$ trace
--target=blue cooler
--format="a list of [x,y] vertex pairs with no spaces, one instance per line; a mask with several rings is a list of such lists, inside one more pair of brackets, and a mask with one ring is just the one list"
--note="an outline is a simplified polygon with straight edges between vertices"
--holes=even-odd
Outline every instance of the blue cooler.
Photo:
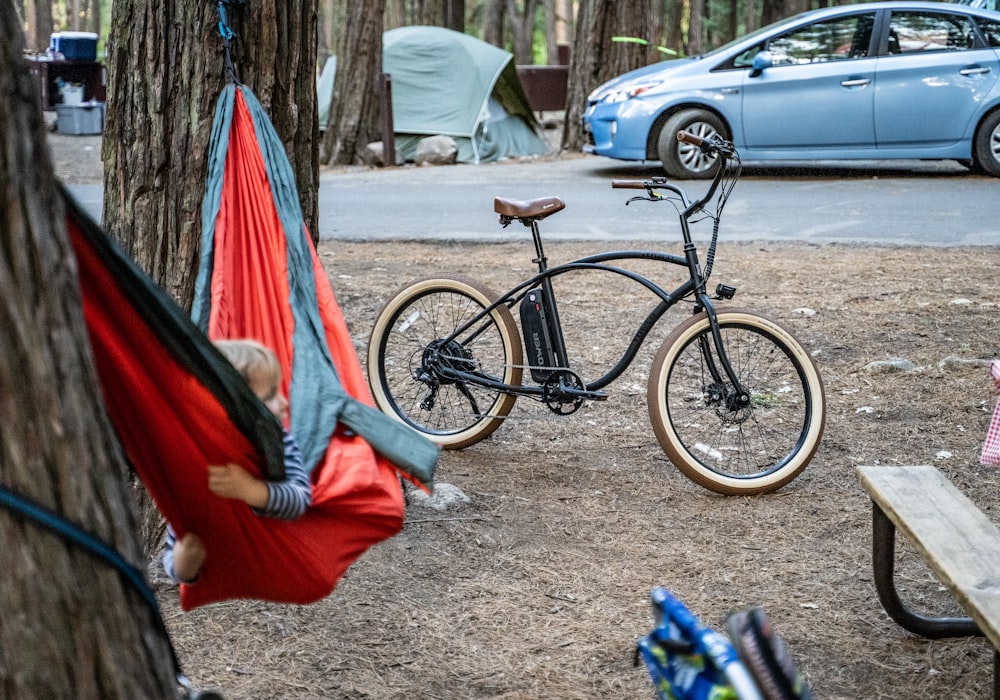
[[61,32],[50,34],[50,49],[55,52],[62,53],[66,61],[86,61],[91,62],[96,60],[98,37],[97,33],[83,32]]

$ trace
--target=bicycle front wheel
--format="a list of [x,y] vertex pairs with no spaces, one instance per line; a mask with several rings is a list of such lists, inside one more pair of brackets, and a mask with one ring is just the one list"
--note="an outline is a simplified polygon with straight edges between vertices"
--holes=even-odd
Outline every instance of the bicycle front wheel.
[[808,465],[819,445],[825,422],[825,394],[819,372],[808,353],[792,335],[773,320],[746,310],[732,309],[716,313],[725,352],[737,378],[749,394],[749,402],[740,401],[720,362],[708,317],[703,311],[683,323],[667,338],[654,359],[648,387],[648,406],[653,427],[661,447],[675,466],[694,482],[719,493],[750,495],[775,491],[792,480]]
[[[498,296],[476,282],[460,277],[439,277],[420,280],[399,291],[385,306],[376,320],[368,345],[368,377],[375,401],[381,410],[420,431],[445,448],[458,449],[480,441],[497,429],[512,408],[516,397],[488,384],[520,385],[523,359],[520,338],[512,316],[506,306],[499,306],[452,339],[452,335],[493,303]],[[455,379],[454,371],[459,371],[472,379]]]

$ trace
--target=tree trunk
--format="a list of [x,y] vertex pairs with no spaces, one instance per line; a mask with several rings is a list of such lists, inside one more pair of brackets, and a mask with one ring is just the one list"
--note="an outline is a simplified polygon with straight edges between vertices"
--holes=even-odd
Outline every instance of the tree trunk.
[[100,0],[90,0],[90,13],[89,17],[90,21],[90,31],[100,36],[102,32],[102,17],[101,4]]
[[598,85],[622,73],[646,65],[648,51],[639,44],[611,42],[613,36],[626,36],[659,40],[662,15],[653,9],[661,4],[654,0],[581,0],[577,17],[577,31],[570,65],[568,91],[562,149],[576,151],[582,147],[582,135],[579,128],[580,121],[586,106],[586,98]]
[[765,26],[786,16],[785,4],[784,0],[762,0],[761,5],[761,17],[760,22],[761,26]]
[[380,140],[378,77],[382,70],[382,37],[385,0],[373,0],[353,7],[338,38],[337,47],[338,65],[329,114],[329,120],[324,139],[323,163],[350,164],[361,159],[361,153],[367,143]]
[[34,19],[36,38],[36,49],[43,52],[49,45],[50,37],[54,30],[51,0],[35,0],[34,15]]
[[448,0],[415,0],[412,16],[412,24],[416,25],[439,26],[445,26],[446,9],[445,4]]
[[446,28],[463,33],[465,32],[465,4],[464,0],[446,0],[445,15],[445,24]]
[[559,22],[556,7],[556,0],[543,0],[545,35],[546,45],[545,43],[546,61],[546,65],[558,65],[558,43]]
[[[99,400],[100,395],[83,320],[76,274],[32,80],[22,64],[22,32],[0,32],[0,139],[0,217],[4,222],[3,244],[0,248],[0,325],[5,331],[0,351],[0,482],[4,489],[51,509],[118,551],[127,560],[144,570],[129,494],[125,461]],[[6,580],[0,588],[0,695],[12,698],[176,698],[176,686],[168,639],[160,633],[155,614],[116,569],[77,546],[73,546],[32,520],[0,508],[0,568]],[[0,25],[12,26],[16,18],[11,0],[0,0]]]
[[692,56],[697,56],[703,52],[703,18],[705,6],[704,0],[690,0],[689,7],[690,12],[689,17],[689,21],[688,38],[686,50],[687,55]]
[[486,6],[483,18],[483,30],[482,35],[485,42],[501,48],[504,46],[504,27],[506,15],[506,0],[486,0]]
[[523,12],[519,12],[517,0],[507,0],[507,8],[506,12],[514,39],[514,61],[516,65],[529,65],[534,63],[533,52],[533,45],[535,18],[537,11],[537,0],[523,0]]
[[558,44],[570,44],[572,35],[573,19],[573,3],[569,0],[555,0],[556,6],[556,15],[555,30],[556,40]]
[[682,22],[684,7],[682,0],[668,0],[667,9],[667,14],[665,19],[666,29],[665,43],[666,47],[678,52],[678,55],[684,55],[684,42],[682,30]]
[[756,0],[744,0],[744,7],[745,21],[744,32],[749,33],[758,28],[759,24],[757,17],[757,5]]
[[406,0],[386,0],[386,8],[384,18],[384,29],[387,30],[393,29],[407,25],[406,18]]
[[[108,93],[102,155],[105,169],[104,225],[134,259],[186,309],[191,305],[200,251],[201,203],[204,190],[210,132],[217,98],[227,79],[216,3],[193,0],[150,3],[139,0],[114,0],[107,49]],[[304,218],[314,238],[317,234],[318,157],[314,146],[318,124],[316,108],[316,0],[259,0],[228,11],[228,22],[237,35],[231,46],[239,80],[249,86],[269,113],[295,171]]]

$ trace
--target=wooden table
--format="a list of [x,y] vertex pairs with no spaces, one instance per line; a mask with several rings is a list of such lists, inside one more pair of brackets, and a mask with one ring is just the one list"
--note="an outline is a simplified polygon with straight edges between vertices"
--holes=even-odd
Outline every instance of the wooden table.
[[[876,587],[881,603],[890,617],[907,630],[928,638],[967,636],[986,636],[994,647],[994,698],[1000,699],[1000,604],[1000,529],[933,466],[861,466],[855,471],[873,502],[873,563]],[[927,617],[909,610],[900,599],[894,583],[895,530],[900,531],[968,613],[970,617]]]

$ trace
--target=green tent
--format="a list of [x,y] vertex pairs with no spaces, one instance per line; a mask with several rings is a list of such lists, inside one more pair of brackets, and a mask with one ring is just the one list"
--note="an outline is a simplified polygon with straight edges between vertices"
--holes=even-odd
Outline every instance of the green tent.
[[[394,131],[397,148],[405,160],[412,160],[419,139],[434,135],[449,135],[457,142],[459,162],[487,162],[503,158],[546,154],[550,149],[538,134],[538,126],[520,82],[510,53],[468,35],[439,27],[411,25],[383,33],[383,70],[391,76]],[[324,82],[327,104],[320,103],[320,123],[325,124],[333,80],[328,77]]]
[[549,149],[536,133],[537,124],[519,79],[510,53],[468,35],[439,27],[415,26],[390,30],[383,34],[383,70],[391,75],[394,125],[398,147],[406,159],[411,159],[419,139],[429,135],[443,134],[453,137],[458,145],[460,162],[490,161],[510,156],[545,154]]

